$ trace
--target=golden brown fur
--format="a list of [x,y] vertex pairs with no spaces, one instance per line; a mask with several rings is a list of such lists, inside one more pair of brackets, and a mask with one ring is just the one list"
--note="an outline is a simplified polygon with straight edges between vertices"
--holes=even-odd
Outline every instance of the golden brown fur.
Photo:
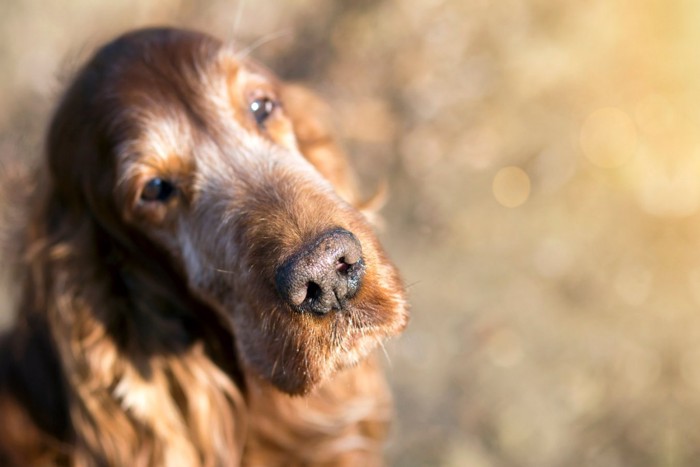
[[[0,464],[18,465],[370,465],[378,463],[391,405],[381,372],[369,354],[383,338],[398,334],[407,322],[402,283],[357,206],[354,187],[348,167],[317,110],[322,106],[303,89],[285,85],[217,40],[195,32],[165,29],[133,31],[103,47],[79,73],[56,110],[46,142],[46,164],[33,199],[18,270],[23,285],[17,323],[0,342]],[[350,232],[360,241],[365,268],[360,290],[342,302],[342,309],[325,314],[303,313],[281,299],[275,288],[275,272],[284,260],[334,228]],[[254,103],[272,103],[268,113],[250,115]]]

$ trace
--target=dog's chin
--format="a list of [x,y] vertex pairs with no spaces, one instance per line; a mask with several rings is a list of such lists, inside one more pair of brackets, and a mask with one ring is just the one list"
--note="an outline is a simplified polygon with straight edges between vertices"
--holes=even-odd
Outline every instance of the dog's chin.
[[297,311],[279,301],[271,294],[257,293],[258,301],[246,300],[228,304],[223,309],[235,338],[240,361],[244,366],[283,392],[292,395],[307,395],[330,380],[339,372],[358,365],[387,338],[400,334],[407,324],[408,314],[402,295],[380,294],[381,298],[369,298],[348,303],[347,308],[322,315]]
[[[267,328],[267,332],[255,332],[237,336],[240,354],[245,366],[283,392],[295,396],[307,395],[334,378],[337,373],[354,367],[370,354],[387,334],[383,329],[361,329],[353,325],[343,311],[331,315],[319,316],[287,310],[276,310],[287,315],[273,326]],[[285,329],[285,335],[281,336],[271,332],[273,328]]]
[[[282,373],[278,369],[266,375],[268,380],[280,390],[291,395],[307,395],[334,378],[338,373],[358,365],[382,344],[384,340],[400,333],[407,326],[406,312],[396,313],[396,319],[392,324],[379,327],[367,327],[349,326],[346,330],[344,337],[332,342],[328,341],[319,348],[318,340],[310,339],[301,343],[300,351],[305,357],[296,361],[303,364],[295,365],[293,361]],[[340,320],[345,319],[341,315],[334,317],[320,317]],[[353,313],[347,309],[346,312]],[[307,317],[313,319],[316,317]]]
[[327,358],[322,361],[318,361],[305,367],[301,366],[293,369],[292,371],[288,368],[283,372],[277,371],[267,375],[267,379],[279,390],[293,396],[302,396],[307,395],[331,380],[340,372],[356,366],[368,356],[380,344],[380,337],[366,335],[350,339],[326,349]]

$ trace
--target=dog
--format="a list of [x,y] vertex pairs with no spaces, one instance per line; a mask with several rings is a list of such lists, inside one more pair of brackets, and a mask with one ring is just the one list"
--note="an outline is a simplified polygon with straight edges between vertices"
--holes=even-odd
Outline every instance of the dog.
[[378,465],[391,413],[391,396],[372,350],[403,330],[409,318],[404,286],[362,211],[349,165],[325,121],[323,104],[306,89],[284,83],[229,45],[196,31],[152,27],[127,33],[101,48],[76,75],[59,104],[48,129],[45,153],[21,239],[17,272],[21,286],[16,323],[0,341],[0,465]]

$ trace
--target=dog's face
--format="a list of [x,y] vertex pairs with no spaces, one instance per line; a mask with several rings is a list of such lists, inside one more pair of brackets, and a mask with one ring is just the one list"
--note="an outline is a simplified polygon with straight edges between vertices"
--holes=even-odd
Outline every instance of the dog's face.
[[266,72],[210,37],[188,32],[153,30],[126,35],[100,51],[92,68],[99,97],[93,103],[109,113],[94,138],[103,164],[111,168],[92,175],[99,179],[81,183],[95,206],[107,203],[126,226],[142,235],[170,257],[194,295],[217,310],[232,327],[243,363],[287,393],[305,393],[335,371],[358,362],[384,338],[399,333],[408,321],[403,288],[394,267],[387,259],[363,215],[338,195],[339,181],[334,151],[317,151],[312,159],[301,149],[310,142],[299,137],[305,123],[303,100],[291,106],[284,100],[290,91]]

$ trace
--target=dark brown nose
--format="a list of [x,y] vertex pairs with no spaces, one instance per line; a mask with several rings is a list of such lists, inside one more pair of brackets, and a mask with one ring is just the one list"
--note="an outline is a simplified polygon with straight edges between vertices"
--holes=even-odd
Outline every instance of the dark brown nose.
[[304,245],[281,265],[276,272],[276,287],[279,295],[297,311],[325,314],[333,310],[343,309],[346,301],[354,296],[360,288],[365,270],[360,241],[350,232],[340,228],[326,232]]

